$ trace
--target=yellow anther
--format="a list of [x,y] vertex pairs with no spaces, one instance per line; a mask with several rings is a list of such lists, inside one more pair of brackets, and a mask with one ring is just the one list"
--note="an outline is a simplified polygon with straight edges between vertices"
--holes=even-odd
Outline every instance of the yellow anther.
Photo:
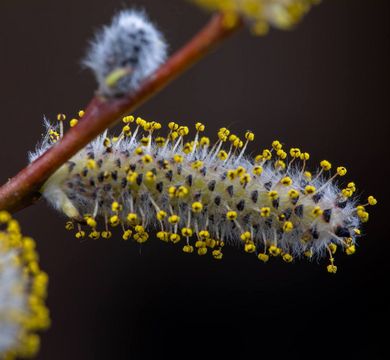
[[292,231],[294,227],[293,223],[290,221],[286,221],[283,225],[283,231],[287,233]]
[[209,239],[210,238],[210,234],[209,231],[205,230],[201,230],[198,235],[199,235],[199,238],[203,240]]
[[81,231],[78,231],[75,235],[76,238],[81,239],[79,238],[84,238],[85,236],[85,232],[80,230]]
[[203,165],[203,161],[197,160],[195,161],[191,164],[192,169],[193,168],[196,169],[200,169]]
[[118,215],[115,215],[111,216],[109,221],[110,221],[111,226],[115,226],[114,227],[118,225],[119,225],[120,221],[119,217]]
[[202,203],[200,202],[193,202],[191,208],[192,206],[192,211],[196,213],[198,213],[202,211],[203,207]]
[[143,233],[145,232],[145,228],[141,225],[136,225],[138,226],[135,226],[134,230],[138,233]]
[[166,242],[169,240],[169,233],[164,231],[158,231],[156,235],[158,239],[159,239]]
[[311,180],[312,179],[312,175],[311,172],[307,171],[306,172],[305,170],[304,175],[308,180]]
[[337,167],[337,169],[336,170],[338,175],[341,176],[342,176],[346,175],[347,171],[348,170],[344,167]]
[[86,165],[88,169],[94,169],[96,168],[96,164],[95,160],[91,159],[89,159],[88,158],[87,163]]
[[307,258],[311,258],[313,255],[313,251],[311,249],[306,251],[305,250],[304,254]]
[[255,159],[255,163],[259,163],[263,161],[263,155],[259,154],[261,155],[256,155],[254,161]]
[[139,147],[135,149],[135,154],[138,155],[142,155],[144,153],[144,149],[141,147]]
[[176,196],[176,192],[177,190],[175,186],[170,186],[168,189],[168,193],[171,198]]
[[350,182],[347,184],[347,188],[351,189],[354,193],[356,190],[356,186],[354,182]]
[[245,185],[249,183],[251,181],[251,177],[250,175],[246,173],[246,174],[241,175],[240,178],[240,183],[241,185]]
[[253,174],[258,176],[262,174],[263,170],[264,169],[260,166],[254,166],[252,170]]
[[289,263],[293,261],[293,258],[291,254],[287,253],[284,253],[282,257],[285,262]]
[[246,173],[246,169],[243,167],[242,166],[238,166],[235,170],[236,175],[239,176]]
[[369,205],[373,206],[377,204],[377,199],[375,197],[371,196],[370,197],[369,195],[368,200]]
[[260,209],[260,213],[261,217],[269,217],[271,213],[271,209],[268,207],[263,207]]
[[212,251],[212,254],[214,258],[218,260],[222,259],[223,255],[221,251],[222,250],[216,249]]
[[221,150],[220,152],[219,150],[218,157],[221,160],[226,160],[228,156],[227,152],[223,150]]
[[233,142],[238,138],[237,135],[233,134],[230,135],[228,140],[231,142]]
[[177,139],[179,135],[176,131],[173,131],[173,132],[169,134],[169,139],[173,141]]
[[195,243],[195,247],[198,248],[206,247],[206,242],[202,240],[197,240]]
[[165,211],[161,210],[157,212],[157,219],[161,221],[162,220],[167,216],[167,213]]
[[125,125],[124,127],[123,125],[122,131],[125,136],[127,136],[131,135],[131,130],[129,125]]
[[240,235],[240,239],[243,241],[246,241],[251,240],[251,233],[248,231],[245,232]]
[[182,155],[174,155],[173,159],[175,163],[182,163],[184,158],[183,157]]
[[71,128],[72,127],[73,127],[77,125],[78,123],[78,119],[72,118],[74,119],[71,119],[69,123]]
[[299,148],[291,148],[290,151],[290,156],[294,158],[300,158],[301,154],[301,152]]
[[85,111],[83,110],[79,110],[78,115],[81,119],[85,114]]
[[179,188],[177,188],[176,192],[176,196],[180,198],[185,197],[189,192],[188,188],[184,186],[179,186]]
[[145,181],[150,184],[150,183],[154,183],[156,180],[156,175],[151,171],[147,171],[145,175]]
[[143,127],[146,123],[147,122],[143,119],[139,117],[137,117],[137,119],[135,121],[137,125]]
[[311,185],[307,185],[305,188],[305,194],[313,194],[316,190],[316,188],[315,187]]
[[306,161],[310,159],[310,154],[306,152],[302,152],[304,153],[301,153],[300,158],[301,160],[305,160]]
[[320,163],[321,168],[326,171],[330,170],[332,166],[330,162],[326,160],[322,160]]
[[289,177],[287,176],[285,177],[280,180],[281,184],[285,185],[286,186],[290,186],[292,183],[292,179]]
[[68,221],[67,223],[66,221],[65,228],[67,230],[72,230],[74,229],[74,225],[72,221]]
[[66,115],[61,113],[59,114],[57,114],[57,121],[65,121],[66,119]]
[[281,249],[274,245],[271,245],[268,250],[271,255],[275,257],[280,255],[281,251]]
[[95,230],[93,230],[88,236],[92,239],[96,240],[100,238],[100,232],[99,232]]
[[205,129],[205,125],[199,122],[195,124],[195,129],[199,132],[203,132]]
[[259,253],[258,255],[258,259],[263,262],[265,263],[268,262],[269,258],[269,255],[268,255],[264,253]]
[[102,238],[107,239],[111,238],[112,236],[112,232],[110,231],[102,231],[101,234]]
[[228,170],[227,173],[227,178],[231,180],[234,180],[236,176],[236,174],[235,170]]
[[362,222],[367,222],[369,219],[369,213],[365,211],[359,211],[357,212],[358,216]]
[[177,131],[180,136],[184,136],[188,134],[189,132],[189,128],[186,126],[180,126]]
[[351,245],[346,248],[346,253],[347,255],[351,255],[355,253],[356,252],[356,248],[355,245]]
[[312,214],[316,217],[317,217],[323,214],[323,211],[320,206],[315,206],[312,211]]
[[136,182],[138,175],[138,173],[136,172],[129,172],[127,175],[126,180],[127,178],[127,180],[130,184],[134,184]]
[[146,164],[149,164],[153,162],[153,157],[150,155],[145,155],[142,157],[142,161]]
[[168,128],[171,130],[177,130],[179,126],[177,123],[173,122],[169,122],[168,124]]
[[356,228],[354,229],[353,230],[356,235],[361,235],[361,230],[357,228]]
[[168,218],[168,222],[171,224],[176,224],[180,221],[180,217],[177,215],[172,215]]
[[245,134],[245,139],[249,141],[254,141],[255,136],[253,132],[249,131],[248,130]]
[[210,139],[207,137],[202,137],[200,140],[200,144],[202,147],[207,146],[211,145],[210,144]]
[[12,217],[10,213],[6,211],[0,211],[0,224],[4,224],[10,222],[12,219]]
[[127,216],[127,221],[133,224],[137,222],[138,220],[138,215],[135,213],[129,213]]
[[278,150],[277,150],[276,154],[279,158],[283,160],[286,159],[287,155],[287,154],[284,150],[280,149]]
[[216,246],[217,242],[216,240],[209,238],[207,239],[206,240],[206,246],[212,249],[213,248]]
[[198,255],[206,255],[208,250],[207,247],[199,247],[197,251]]
[[97,224],[96,220],[92,217],[87,217],[86,220],[87,225],[92,228],[94,228],[98,225]]
[[238,138],[233,142],[233,146],[237,148],[242,148],[243,146],[243,142]]
[[179,234],[171,234],[169,238],[170,241],[174,243],[175,243],[179,242],[181,238]]
[[165,144],[165,138],[163,137],[157,137],[155,140],[156,145],[160,147],[164,146]]
[[130,123],[134,122],[135,118],[134,120],[134,116],[128,115],[130,116],[126,116],[122,118],[123,123],[127,124]]
[[226,218],[229,220],[233,221],[233,220],[237,219],[237,212],[235,211],[228,211],[226,214]]
[[111,208],[113,212],[117,212],[122,210],[122,205],[117,202],[118,201],[114,201],[111,206]]
[[142,146],[147,146],[150,142],[150,138],[148,137],[144,137],[140,139],[140,144],[141,142]]
[[285,162],[281,160],[277,160],[274,165],[276,169],[280,169],[282,170],[286,168],[286,164]]
[[337,245],[334,243],[330,243],[328,246],[329,249],[332,254],[335,254],[337,250]]
[[335,265],[331,263],[331,265],[330,263],[327,267],[327,271],[330,273],[331,273],[335,274],[337,271],[337,266],[335,266]]
[[282,144],[279,142],[281,141],[275,140],[272,142],[272,146],[274,150],[280,150],[282,148]]
[[263,149],[262,156],[263,160],[270,160],[272,158],[272,154],[270,150],[266,149],[264,151]]
[[193,253],[194,249],[193,246],[189,245],[184,245],[182,250],[184,251],[182,252],[189,253]]
[[345,188],[344,190],[343,188],[341,192],[344,197],[348,198],[352,196],[353,194],[353,193],[352,189],[348,188]]
[[122,239],[124,240],[128,240],[131,236],[132,235],[132,231],[129,229],[127,230],[125,230],[122,235]]
[[299,193],[298,191],[294,189],[290,189],[288,192],[288,196],[292,199],[295,199],[299,197]]
[[103,146],[107,148],[110,148],[112,146],[111,141],[110,139],[106,137],[103,141]]
[[252,253],[256,251],[256,247],[254,243],[253,242],[249,242],[244,245],[244,251],[248,253]]
[[269,190],[268,195],[271,200],[275,200],[278,199],[279,195],[277,191],[275,190],[271,190],[273,191],[270,191]]
[[193,230],[190,228],[185,227],[181,229],[181,232],[184,237],[191,237],[193,234]]

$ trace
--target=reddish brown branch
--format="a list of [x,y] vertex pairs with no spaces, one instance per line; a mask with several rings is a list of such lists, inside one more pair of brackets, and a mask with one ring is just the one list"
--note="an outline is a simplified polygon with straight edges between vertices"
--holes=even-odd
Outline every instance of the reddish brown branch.
[[159,91],[171,81],[208,53],[218,44],[238,29],[240,24],[228,29],[223,25],[223,15],[217,13],[201,31],[182,48],[178,51],[150,78],[135,93],[121,99],[109,100],[98,97],[93,98],[86,110],[85,114],[76,127],[70,129],[60,141],[32,163],[21,171],[0,188],[0,209],[11,211],[16,211],[30,205],[40,197],[39,190],[47,178],[88,143],[107,128],[114,123],[122,116],[133,110]]

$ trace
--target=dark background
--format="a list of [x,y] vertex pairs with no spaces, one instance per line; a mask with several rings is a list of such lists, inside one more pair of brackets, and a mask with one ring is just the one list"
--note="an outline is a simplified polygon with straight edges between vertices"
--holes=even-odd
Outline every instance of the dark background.
[[[256,133],[256,143],[250,149],[258,152],[276,137],[290,146],[298,146],[311,153],[313,166],[324,157],[349,169],[348,179],[355,181],[364,197],[374,193],[381,203],[370,209],[371,217],[355,256],[350,257],[337,252],[336,260],[340,270],[334,277],[326,272],[326,260],[320,264],[297,261],[292,265],[275,260],[266,265],[236,249],[226,249],[223,262],[216,262],[210,257],[186,256],[179,246],[170,246],[153,239],[140,249],[137,245],[119,239],[78,241],[64,230],[64,220],[42,202],[19,213],[18,217],[25,232],[37,239],[43,268],[51,275],[48,302],[52,316],[52,328],[42,336],[42,348],[38,359],[123,359],[220,358],[229,354],[238,359],[267,356],[275,358],[308,358],[365,355],[372,359],[384,359],[388,332],[389,296],[385,293],[389,283],[388,190],[388,159],[389,9],[389,1],[334,0],[324,2],[313,10],[294,32],[273,31],[265,38],[255,38],[244,31],[196,66],[136,112],[149,120],[194,124],[197,120],[206,123],[210,134],[223,125],[237,132],[250,128]],[[71,116],[85,106],[95,89],[93,78],[79,66],[86,45],[94,30],[109,20],[114,11],[133,4],[143,5],[165,34],[173,52],[207,21],[208,15],[182,0],[109,1],[103,0],[1,0],[0,8],[1,183],[26,164],[26,153],[34,147],[41,134],[43,113],[52,118],[60,111]]]

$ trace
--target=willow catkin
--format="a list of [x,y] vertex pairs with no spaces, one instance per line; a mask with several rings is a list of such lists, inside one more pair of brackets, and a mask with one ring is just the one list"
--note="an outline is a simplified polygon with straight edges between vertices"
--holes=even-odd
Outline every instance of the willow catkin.
[[38,262],[38,255],[35,249],[35,243],[33,239],[22,235],[18,222],[12,218],[10,214],[4,211],[0,211],[0,359],[12,360],[17,357],[30,357],[35,355],[39,349],[40,341],[37,331],[47,328],[50,322],[48,310],[45,305],[47,283],[48,279],[46,273],[40,270]]
[[[254,134],[247,130],[244,141],[224,127],[219,130],[217,142],[211,144],[210,139],[201,135],[205,128],[203,124],[197,123],[194,137],[188,138],[189,128],[172,122],[168,124],[169,131],[166,138],[156,135],[162,124],[128,116],[123,119],[124,125],[119,137],[110,137],[106,133],[89,144],[56,172],[43,186],[42,193],[49,203],[70,218],[66,228],[72,229],[77,222],[76,238],[111,238],[111,227],[121,227],[125,241],[131,238],[141,244],[149,239],[150,231],[157,230],[156,238],[167,242],[183,244],[183,252],[190,253],[196,251],[200,256],[209,253],[216,259],[221,259],[223,247],[227,244],[240,244],[247,253],[256,254],[263,262],[280,255],[286,263],[305,254],[307,258],[329,256],[328,272],[336,272],[333,255],[338,245],[349,254],[354,253],[356,240],[359,236],[361,223],[368,220],[367,204],[357,206],[355,183],[349,182],[342,190],[334,180],[345,175],[347,171],[342,165],[331,175],[332,164],[326,160],[321,161],[320,170],[312,174],[307,169],[309,154],[295,147],[286,152],[279,141],[274,141],[271,148],[263,150],[259,155],[252,158],[245,154],[248,143],[254,140]],[[60,138],[57,128],[49,125],[48,131],[39,149],[31,157],[31,161]],[[373,206],[377,202],[371,195],[367,202]],[[134,121],[136,126],[133,134],[130,129]]]

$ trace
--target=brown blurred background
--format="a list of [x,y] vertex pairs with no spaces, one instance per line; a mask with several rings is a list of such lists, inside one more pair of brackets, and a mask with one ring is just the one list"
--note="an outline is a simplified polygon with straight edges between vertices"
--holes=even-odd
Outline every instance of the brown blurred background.
[[[272,31],[266,38],[252,37],[245,31],[228,42],[136,112],[147,119],[163,122],[174,121],[191,124],[202,120],[211,134],[220,126],[229,126],[233,131],[242,132],[248,128],[256,132],[256,142],[250,150],[259,151],[276,138],[291,146],[297,146],[311,153],[313,165],[324,158],[349,168],[348,179],[356,181],[364,198],[373,192],[379,199],[379,205],[371,210],[371,220],[365,227],[366,236],[360,241],[356,255],[350,257],[337,253],[338,274],[334,277],[326,273],[326,260],[320,264],[297,261],[294,265],[273,261],[266,265],[236,249],[228,249],[221,263],[208,257],[186,256],[180,248],[152,241],[141,247],[119,239],[78,241],[64,230],[64,220],[42,202],[17,214],[25,232],[37,239],[43,268],[50,274],[49,305],[52,315],[52,328],[42,336],[41,360],[139,359],[214,358],[230,355],[238,359],[261,356],[315,358],[320,355],[334,358],[364,354],[373,359],[385,359],[385,330],[380,330],[389,314],[388,278],[389,268],[388,209],[387,158],[388,154],[389,18],[389,1],[336,0],[322,1],[293,32]],[[127,6],[138,5],[144,7],[166,36],[173,52],[207,21],[208,15],[182,0],[105,1],[101,0],[1,0],[0,12],[1,183],[26,164],[26,153],[34,147],[42,132],[42,115],[53,118],[60,111],[73,115],[88,102],[95,89],[94,79],[79,64],[88,40],[96,28],[108,22],[114,12]]]

